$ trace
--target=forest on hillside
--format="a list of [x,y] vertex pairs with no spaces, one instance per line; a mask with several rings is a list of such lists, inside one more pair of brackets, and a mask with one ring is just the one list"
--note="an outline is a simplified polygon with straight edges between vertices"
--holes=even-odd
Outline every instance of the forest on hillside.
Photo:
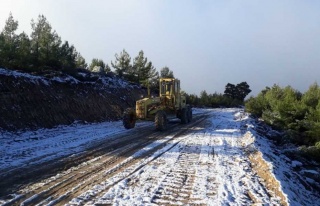
[[[89,65],[80,53],[76,50],[75,46],[66,41],[62,42],[61,38],[52,27],[44,15],[39,15],[37,21],[31,20],[31,25],[32,31],[30,37],[24,32],[16,34],[19,23],[13,18],[12,14],[10,14],[0,35],[0,68],[4,68],[40,74],[46,71],[61,71],[66,72],[70,75],[77,75],[76,69],[84,69],[93,72],[97,72],[101,74],[112,72],[124,79],[130,82],[139,84],[145,87],[149,87],[153,94],[157,94],[159,89],[158,78],[174,78],[174,72],[166,66],[161,68],[159,73],[157,70],[144,54],[142,49],[136,57],[132,58],[124,48],[119,54],[115,53],[115,59],[110,62],[110,65],[99,58],[93,58]],[[188,103],[194,106],[209,107],[233,107],[243,105],[244,98],[251,92],[248,85],[245,81],[235,85],[228,83],[224,94],[219,93],[209,94],[204,89],[199,96],[182,91],[187,97]]]
[[[31,20],[31,25],[32,31],[30,37],[24,32],[16,34],[19,23],[13,18],[12,14],[10,14],[0,35],[0,67],[9,69],[18,70],[40,74],[44,71],[50,70],[53,71],[61,71],[66,72],[72,75],[77,71],[74,69],[88,69],[86,70],[102,73],[106,73],[111,71],[111,67],[101,59],[93,58],[89,65],[80,53],[76,50],[75,46],[66,41],[62,42],[61,38],[52,27],[44,15],[39,15],[37,21]],[[132,59],[125,49],[118,54],[115,54],[115,60],[111,61],[111,65],[115,74],[131,82],[141,84],[146,87],[149,83],[151,87],[156,88],[157,80],[160,77],[173,77],[173,73],[168,67],[164,67],[160,70],[160,74],[153,65],[147,58],[142,49],[137,56]]]

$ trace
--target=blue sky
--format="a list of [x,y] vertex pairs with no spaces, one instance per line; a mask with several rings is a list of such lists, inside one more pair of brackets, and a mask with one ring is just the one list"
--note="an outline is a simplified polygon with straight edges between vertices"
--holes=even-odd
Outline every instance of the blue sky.
[[104,0],[93,0],[89,1],[77,0],[1,0],[0,7],[0,28],[2,30],[11,10],[15,20],[19,22],[19,32],[24,31],[30,35],[31,31],[30,23],[32,18],[36,20],[39,14],[43,14],[63,40],[69,40],[84,57],[89,64],[93,58],[99,58],[110,64],[114,59],[114,54],[126,49],[132,58],[136,56],[140,50],[144,51],[146,56],[158,70],[167,65],[181,81],[182,87],[187,93],[199,95],[202,90],[212,93],[216,92],[223,93],[225,85],[229,83],[236,84],[246,80],[252,90],[251,94],[255,95],[267,86],[278,84],[283,87],[289,85],[303,92],[314,82],[320,83],[320,1],[274,0],[263,1],[217,0],[179,0],[117,0],[112,1]]

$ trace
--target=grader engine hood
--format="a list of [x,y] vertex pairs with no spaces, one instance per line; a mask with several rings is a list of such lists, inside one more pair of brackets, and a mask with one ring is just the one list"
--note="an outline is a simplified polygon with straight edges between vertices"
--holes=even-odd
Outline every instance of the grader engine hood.
[[136,114],[138,119],[148,119],[147,113],[148,114],[149,114],[151,110],[152,110],[160,104],[160,98],[158,97],[154,98],[145,98],[137,101],[136,104]]

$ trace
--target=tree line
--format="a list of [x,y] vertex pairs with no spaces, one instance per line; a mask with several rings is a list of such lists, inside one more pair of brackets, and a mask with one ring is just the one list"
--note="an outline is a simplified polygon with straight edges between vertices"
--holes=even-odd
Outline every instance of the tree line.
[[[44,70],[71,71],[77,68],[86,69],[93,71],[106,73],[111,71],[111,67],[102,60],[96,58],[92,59],[91,63],[88,65],[86,61],[73,45],[70,45],[68,41],[62,42],[61,38],[52,27],[44,15],[39,15],[37,21],[31,20],[31,25],[32,31],[30,37],[24,32],[20,34],[16,34],[18,27],[18,21],[14,20],[11,12],[0,35],[0,67],[4,68],[22,70],[29,72],[40,72]],[[168,67],[164,67],[158,72],[150,60],[149,61],[142,50],[139,53],[135,58],[131,59],[130,55],[124,49],[119,54],[115,54],[115,60],[111,61],[111,65],[117,75],[129,81],[147,86],[150,85],[154,87],[157,83],[158,77],[174,77],[173,72]]]
[[286,131],[286,136],[283,137],[282,141],[287,142],[291,142],[298,145],[306,145],[301,147],[301,151],[303,151],[311,157],[320,161],[320,89],[319,85],[315,83],[310,86],[308,90],[304,93],[298,91],[289,86],[282,88],[278,85],[273,85],[271,88],[267,87],[259,93],[256,97],[252,97],[247,100],[245,104],[246,110],[254,115],[263,119],[267,123],[275,127]]
[[236,85],[229,83],[225,86],[225,90],[223,94],[222,93],[218,93],[216,92],[212,94],[208,94],[206,90],[204,90],[200,92],[200,96],[198,96],[194,94],[188,95],[190,94],[186,94],[188,103],[196,107],[210,107],[214,108],[223,107],[238,107],[244,104],[244,100],[245,98],[251,91],[250,87],[247,82],[242,82]]
[[16,30],[18,29],[18,21],[15,21],[11,13],[6,21],[5,26],[0,35],[0,66],[5,68],[25,70],[29,71],[43,69],[51,69],[60,70],[63,68],[67,69],[76,68],[79,60],[82,58],[80,53],[76,51],[75,47],[73,45],[69,45],[68,41],[63,42],[58,34],[54,31],[53,31],[51,26],[43,15],[39,15],[37,22],[32,19],[31,24],[32,31],[30,37],[24,32],[20,34],[16,34]]

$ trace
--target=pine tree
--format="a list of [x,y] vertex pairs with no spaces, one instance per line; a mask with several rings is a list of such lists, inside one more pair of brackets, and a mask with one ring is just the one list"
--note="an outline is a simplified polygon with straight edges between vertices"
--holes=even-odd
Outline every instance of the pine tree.
[[[65,41],[62,45],[59,50],[59,64],[62,70],[63,69],[72,69],[76,68],[76,58],[77,54],[75,49],[73,45],[69,46],[69,45],[68,41]],[[53,66],[52,64],[49,66]],[[55,62],[55,59],[54,60]]]
[[76,59],[75,57],[76,68],[86,69],[88,65],[87,64],[85,60],[79,52],[76,52]]
[[172,71],[167,67],[163,67],[160,71],[160,77],[163,78],[174,78],[174,76],[173,71]]
[[305,92],[302,97],[302,101],[305,105],[314,109],[316,108],[319,102],[320,98],[320,89],[317,83],[314,83],[309,87],[308,91]]
[[137,83],[141,83],[147,79],[147,72],[148,72],[146,67],[147,63],[147,58],[144,57],[144,52],[141,50],[138,55],[138,56],[134,58],[133,62],[133,66],[134,70],[132,71],[136,71],[136,81]]
[[242,101],[244,101],[244,99],[251,91],[247,82],[242,82],[236,85],[229,83],[225,86],[225,88],[224,95],[230,98],[235,99]]
[[0,57],[2,61],[3,66],[9,68],[13,68],[17,67],[17,61],[16,57],[18,54],[18,48],[19,48],[17,35],[15,33],[18,27],[18,22],[13,19],[12,13],[10,13],[8,18],[6,21],[5,26],[2,32],[1,33],[1,42],[0,51],[1,49]]
[[239,101],[244,101],[245,97],[251,92],[250,86],[246,83],[248,82],[242,82],[236,85],[236,93],[235,95],[236,99],[241,100]]
[[11,41],[13,40],[16,35],[15,32],[17,30],[18,26],[18,21],[17,21],[14,20],[11,11],[8,18],[6,21],[5,26],[2,32],[6,40]]
[[224,95],[226,96],[234,99],[236,96],[236,86],[234,84],[228,83],[227,84],[225,87]]
[[111,69],[109,65],[107,64],[106,64],[104,69],[105,73],[111,72]]
[[200,97],[200,104],[204,106],[208,106],[209,104],[209,96],[207,92],[205,91],[207,90],[203,90],[202,92],[201,90]]
[[[64,43],[63,47],[60,48],[61,43],[61,39],[55,31],[53,31],[51,26],[47,20],[43,15],[38,15],[38,22],[31,21],[32,30],[31,37],[31,44],[32,50],[33,62],[36,67],[48,67],[50,68],[55,67],[59,67],[66,66],[62,64],[64,64],[65,60],[59,61],[59,60],[66,52],[68,55],[73,48],[70,48],[67,42]],[[66,65],[69,66],[69,64]]]
[[263,113],[268,107],[268,103],[266,99],[265,98],[265,92],[263,91],[256,96],[258,97],[251,97],[246,101],[245,105],[246,111],[251,113],[252,114],[258,116],[256,117],[261,117]]
[[148,62],[145,69],[144,69],[141,82],[140,83],[144,85],[149,84],[151,84],[148,82],[157,81],[159,80],[159,74],[156,70],[156,69],[152,64],[152,62]]
[[111,60],[111,64],[114,69],[115,69],[115,73],[120,77],[122,77],[126,78],[128,75],[128,73],[132,66],[131,63],[131,58],[129,54],[123,49],[122,53],[121,51],[120,54],[121,55],[115,54],[115,57],[116,59],[114,63]]
[[132,76],[136,77],[135,82],[147,87],[150,81],[157,76],[157,72],[155,68],[153,67],[152,62],[148,62],[148,60],[145,56],[144,58],[144,52],[141,50],[138,55],[138,56],[134,58],[133,63],[133,71],[136,73],[132,75]]
[[30,69],[31,61],[31,52],[30,54],[31,48],[31,43],[29,37],[23,31],[18,37],[19,46],[17,58],[17,67],[20,69]]
[[6,67],[5,64],[5,54],[6,56],[5,49],[5,39],[3,33],[0,33],[0,68],[4,68]]
[[159,73],[156,71],[155,70],[154,77],[151,77],[149,80],[149,84],[150,90],[156,94],[159,94],[160,90],[159,89]]

